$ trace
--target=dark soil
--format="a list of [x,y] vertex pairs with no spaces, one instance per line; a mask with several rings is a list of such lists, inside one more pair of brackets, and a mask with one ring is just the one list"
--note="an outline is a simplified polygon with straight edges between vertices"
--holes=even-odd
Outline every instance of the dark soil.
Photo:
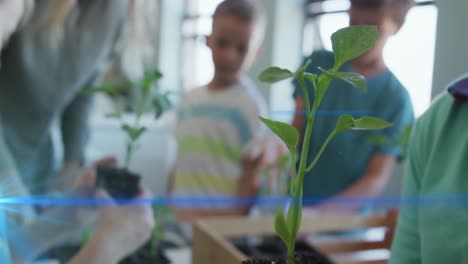
[[159,246],[156,251],[151,250],[151,248],[150,243],[147,243],[147,244],[136,252],[119,262],[119,264],[169,264],[171,263],[163,254]]
[[99,166],[97,169],[97,173],[96,186],[104,189],[108,191],[111,196],[116,199],[130,199],[136,197],[139,193],[139,185],[141,177],[137,174],[131,172],[124,168],[118,168],[106,166]]
[[[162,246],[157,249],[156,251],[152,251],[149,241],[147,244],[131,255],[119,262],[119,264],[170,264],[171,262],[163,255],[162,250]],[[45,254],[37,260],[48,259],[56,259],[61,263],[65,263],[70,260],[73,256],[77,254],[80,249],[80,247],[76,245],[66,245],[58,247],[51,250]]]
[[[242,252],[251,258],[241,263],[244,264],[286,264],[287,249],[280,239],[272,237],[273,238],[264,239],[260,244],[254,245],[249,245],[245,240],[233,241],[234,245]],[[296,242],[296,251],[295,264],[335,264],[326,255],[304,242]]]
[[[295,264],[329,264],[333,263],[327,260],[317,256],[313,255],[303,255],[301,256],[296,256],[295,259]],[[242,262],[242,264],[287,264],[286,260],[284,259],[279,260],[263,259],[250,259],[252,260],[247,260]]]

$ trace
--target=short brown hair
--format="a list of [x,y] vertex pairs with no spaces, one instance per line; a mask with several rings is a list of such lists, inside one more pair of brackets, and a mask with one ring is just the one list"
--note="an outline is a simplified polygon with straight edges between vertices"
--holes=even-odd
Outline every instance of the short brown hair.
[[223,16],[230,16],[240,20],[241,21],[247,23],[252,24],[256,27],[256,31],[255,38],[258,44],[262,42],[265,33],[266,23],[266,16],[262,7],[258,2],[258,0],[223,0],[217,7],[213,15],[213,25],[214,25],[216,18]]
[[400,28],[404,24],[407,13],[414,4],[414,0],[350,0],[351,3],[351,7],[355,8],[359,8],[368,9],[379,11],[388,12],[391,17],[398,25]]
[[214,18],[221,16],[232,16],[238,19],[249,23],[256,22],[261,18],[262,14],[261,10],[258,4],[253,0],[225,0],[219,4],[215,10],[213,17]]

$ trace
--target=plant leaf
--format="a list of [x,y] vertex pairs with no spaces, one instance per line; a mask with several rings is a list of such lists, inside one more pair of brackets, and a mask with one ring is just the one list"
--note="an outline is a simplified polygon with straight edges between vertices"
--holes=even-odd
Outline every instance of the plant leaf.
[[335,65],[334,69],[336,71],[345,63],[363,54],[373,47],[379,38],[380,34],[375,24],[370,26],[352,26],[341,29],[335,32],[331,37],[333,50],[335,58]]
[[167,93],[163,94],[159,94],[153,97],[152,103],[154,110],[155,114],[155,118],[157,119],[161,117],[163,113],[170,109],[172,106],[172,104],[168,97],[169,94]]
[[335,74],[337,78],[346,82],[359,89],[364,92],[367,92],[367,86],[365,78],[361,75],[356,73],[350,72],[339,72]]
[[116,92],[116,90],[109,84],[103,84],[101,85],[92,87],[88,87],[81,90],[80,93],[81,94],[86,94],[101,93],[105,93],[111,95],[115,94]]
[[290,238],[290,237],[284,214],[283,213],[281,209],[277,212],[277,213],[275,217],[275,221],[274,225],[275,229],[276,232],[286,245],[288,245]]
[[401,145],[405,146],[408,145],[411,136],[412,130],[412,125],[408,125],[408,126],[404,128],[403,134],[401,138]]
[[162,78],[162,74],[159,71],[155,70],[153,71],[149,71],[144,73],[143,77],[140,82],[141,87],[144,93],[149,93],[153,84],[153,83]]
[[296,73],[296,76],[301,75],[303,75],[305,72],[306,74],[306,72],[308,68],[311,63],[311,59],[307,59],[307,60]]
[[351,85],[359,89],[363,92],[367,92],[367,86],[366,82],[365,77],[359,74],[351,72],[338,72],[334,73],[323,69],[319,67],[319,71],[320,70],[327,76],[333,79],[341,80],[346,82]]
[[366,116],[365,116],[355,120],[354,119],[355,128],[353,129],[375,130],[379,130],[387,128],[393,126],[393,124],[382,119],[374,117]]
[[358,119],[354,119],[351,115],[341,115],[338,120],[335,129],[337,133],[339,133],[348,130],[356,130],[360,129],[365,130],[378,130],[387,128],[392,126],[393,124],[381,119],[375,117],[365,116]]
[[[302,215],[302,199],[300,198],[293,198],[290,204],[288,209],[288,213],[287,224],[289,228],[289,232],[290,238],[296,238],[298,232],[301,225]],[[298,191],[302,192],[302,189]]]
[[317,75],[305,72],[303,75],[303,77],[309,81],[313,87],[315,92],[316,90],[316,85]]
[[136,141],[146,130],[146,127],[132,127],[127,124],[123,124],[125,125],[122,125],[122,130],[124,130],[130,138],[132,141]]
[[295,76],[291,71],[277,67],[271,67],[263,71],[259,76],[259,80],[266,83],[274,83],[291,78]]
[[120,112],[112,112],[114,113],[109,113],[105,114],[106,119],[107,118],[111,118],[120,119],[122,117],[122,113]]
[[295,128],[288,124],[271,120],[261,117],[259,117],[262,122],[284,141],[291,153],[294,153],[296,149],[297,144],[299,140],[299,134]]

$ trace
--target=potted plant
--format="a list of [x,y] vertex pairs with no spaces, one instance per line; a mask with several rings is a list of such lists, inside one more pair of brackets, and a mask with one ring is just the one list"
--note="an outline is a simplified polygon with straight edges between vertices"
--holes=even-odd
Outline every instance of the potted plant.
[[140,180],[140,176],[128,170],[134,154],[138,147],[137,143],[147,128],[141,124],[141,119],[144,113],[148,110],[153,110],[157,120],[171,105],[169,98],[169,93],[162,93],[155,88],[155,84],[162,76],[161,72],[155,71],[145,73],[141,80],[137,81],[136,83],[126,82],[115,86],[106,84],[95,87],[85,89],[83,93],[91,93],[102,92],[114,96],[123,90],[137,88],[141,96],[134,106],[129,108],[133,120],[129,120],[120,112],[106,114],[106,117],[116,119],[120,121],[122,130],[126,136],[126,148],[124,164],[124,168],[106,167],[97,167],[97,173],[96,186],[104,188],[109,192],[111,196],[117,199],[129,199],[137,195]]
[[[115,95],[119,90],[126,89],[135,88],[139,90],[140,96],[135,106],[130,107],[130,111],[133,115],[133,119],[130,123],[121,113],[110,113],[105,116],[116,119],[120,121],[122,131],[124,131],[126,136],[126,143],[125,162],[123,168],[109,167],[97,167],[97,173],[96,186],[106,189],[113,198],[118,199],[130,199],[135,197],[138,193],[141,176],[128,170],[134,154],[138,147],[137,143],[146,130],[146,127],[141,124],[141,119],[144,113],[149,110],[153,112],[156,119],[160,118],[164,112],[171,107],[171,103],[169,99],[169,92],[163,93],[157,90],[155,84],[163,75],[158,71],[151,71],[145,73],[141,80],[136,83],[131,83],[127,82],[120,85],[120,89],[107,85],[87,89],[83,92],[104,92],[110,95]],[[171,218],[171,213],[169,208],[164,205],[153,204],[153,213],[157,224],[154,228],[150,239],[144,246],[120,262],[125,264],[142,263],[159,263],[164,264],[170,262],[162,254],[160,250],[161,239],[164,233],[163,226],[166,221]]]
[[[297,158],[297,146],[299,139],[299,133],[295,128],[287,124],[260,117],[261,121],[283,140],[290,152],[292,162],[299,160],[299,167],[292,166],[289,188],[289,193],[291,200],[286,212],[279,210],[276,215],[274,223],[275,231],[287,248],[287,257],[281,260],[248,260],[243,263],[285,263],[289,264],[302,263],[330,263],[327,259],[319,258],[315,255],[296,256],[296,238],[301,225],[303,184],[304,176],[314,168],[326,147],[337,134],[356,129],[375,130],[385,129],[393,124],[374,117],[364,116],[356,119],[351,115],[342,115],[337,120],[335,129],[330,134],[313,160],[310,164],[306,164],[308,152],[306,148],[309,146],[316,114],[331,82],[335,80],[344,81],[365,92],[367,87],[364,77],[356,73],[338,71],[343,64],[363,54],[374,46],[379,37],[379,33],[376,26],[350,26],[337,31],[331,36],[335,61],[333,69],[325,69],[319,68],[322,74],[316,75],[306,72],[311,61],[307,62],[296,72],[276,67],[272,67],[264,71],[259,77],[262,82],[273,83],[296,77],[301,87],[305,98],[307,120],[301,155]],[[314,102],[309,101],[309,91],[306,86],[306,81],[312,85],[314,94]]]
[[[145,132],[147,128],[141,124],[141,119],[144,113],[148,111],[153,111],[156,119],[160,118],[164,112],[171,107],[171,103],[169,99],[170,94],[167,92],[161,92],[157,90],[155,84],[163,75],[158,71],[145,72],[141,79],[134,83],[128,81],[114,85],[108,84],[104,84],[94,87],[86,88],[81,92],[85,94],[96,93],[104,93],[111,96],[117,96],[123,92],[132,89],[137,89],[140,96],[135,105],[129,109],[131,116],[130,120],[122,113],[118,112],[105,114],[107,118],[117,119],[121,124],[121,129],[125,133],[126,147],[124,168],[102,166],[97,168],[96,186],[107,190],[112,197],[118,201],[131,199],[138,195],[141,176],[133,172],[129,171],[128,167],[130,166],[133,156],[138,148],[138,141]],[[170,209],[164,205],[154,204],[153,211],[156,223],[149,241],[137,251],[120,262],[124,264],[151,263],[156,263],[163,264],[170,263],[168,259],[164,257],[161,251],[161,240],[164,234],[163,226],[172,216]],[[55,259],[61,261],[67,261],[78,252],[81,246],[77,245],[65,245],[55,248],[46,253],[43,257]],[[91,232],[85,231],[77,244],[84,244],[91,237]]]

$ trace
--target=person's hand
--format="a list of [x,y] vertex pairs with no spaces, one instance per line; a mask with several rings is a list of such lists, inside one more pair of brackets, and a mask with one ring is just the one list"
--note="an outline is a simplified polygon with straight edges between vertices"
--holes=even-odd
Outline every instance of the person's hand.
[[117,159],[114,157],[109,156],[98,160],[93,163],[89,168],[83,171],[73,184],[74,188],[81,189],[93,189],[95,185],[96,177],[96,168],[99,166],[107,165],[109,166],[113,166],[117,164]]
[[289,153],[287,147],[283,141],[277,136],[275,134],[269,133],[269,134],[257,140],[250,145],[247,149],[244,154],[244,164],[249,167],[253,170],[257,171],[265,168],[279,166],[283,157]]
[[[124,258],[139,248],[150,238],[151,232],[154,226],[154,219],[150,204],[137,203],[124,205],[115,204],[107,192],[103,190],[99,190],[97,194],[98,198],[103,202],[100,211],[98,223],[94,235],[84,246],[80,251],[68,264],[110,264],[117,263]],[[151,194],[146,189],[136,199],[147,199],[151,198]]]
[[[81,172],[80,176],[77,177],[72,185],[72,189],[69,195],[74,198],[83,199],[91,199],[95,197],[96,168],[101,165],[107,165],[111,166],[116,164],[117,162],[116,158],[112,157],[106,157],[101,159],[94,162],[89,168],[85,169]],[[76,222],[78,226],[85,226],[90,223],[95,221],[97,214],[97,209],[93,206],[81,206],[74,212],[76,217]]]
[[[147,203],[135,203],[124,205],[115,204],[106,191],[102,190],[98,190],[97,195],[98,199],[102,199],[107,202],[101,207],[95,234],[93,238],[101,242],[106,253],[114,257],[119,260],[130,254],[139,248],[150,238],[152,230],[155,224],[151,205]],[[144,201],[151,198],[151,193],[147,190],[143,190],[141,194],[136,199]]]

